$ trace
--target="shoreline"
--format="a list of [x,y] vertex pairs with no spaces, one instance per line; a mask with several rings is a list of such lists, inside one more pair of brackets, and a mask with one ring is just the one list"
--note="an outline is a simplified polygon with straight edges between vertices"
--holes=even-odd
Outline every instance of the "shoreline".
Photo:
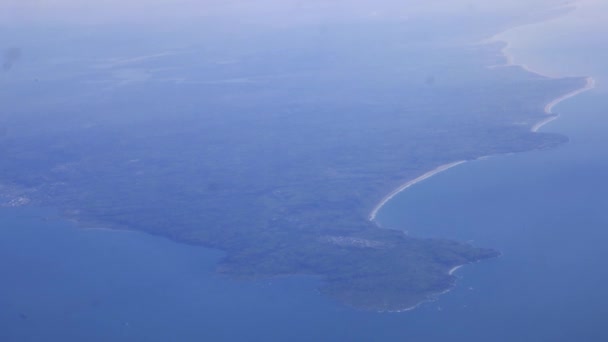
[[[478,44],[490,44],[498,42],[504,43],[504,45],[500,51],[505,59],[505,63],[501,65],[496,65],[488,66],[490,69],[502,67],[519,67],[525,71],[549,79],[557,79],[565,76],[553,75],[534,70],[523,63],[516,63],[513,54],[508,51],[511,47],[511,42],[504,38],[499,37],[509,30],[521,27],[519,26],[515,26],[492,36],[479,42]],[[587,76],[585,86],[558,97],[548,103],[544,107],[544,112],[548,117],[531,126],[531,132],[538,132],[539,129],[549,123],[558,118],[559,116],[553,113],[553,108],[560,103],[570,98],[592,89],[596,88],[596,81],[592,76]],[[567,5],[573,8],[574,11],[580,7],[580,2],[575,2],[577,3]]]
[[545,114],[553,114],[553,109],[556,105],[565,100],[578,95],[584,92],[595,88],[596,82],[592,77],[587,77],[585,86],[579,89],[566,94],[555,99],[549,103],[544,107]]
[[[381,208],[399,193],[414,185],[439,173],[466,162],[466,160],[458,161],[444,164],[418,177],[403,184],[391,192],[380,201],[372,210],[368,217],[369,221],[375,221],[377,214]],[[587,91],[594,89],[596,85],[596,80],[592,77],[586,77],[586,84],[581,88],[560,96],[551,101],[544,106],[544,112],[548,117],[535,124],[530,128],[530,132],[537,132],[541,128],[559,117],[553,113],[553,108],[564,101]],[[526,71],[548,78],[555,78],[550,76],[544,75],[530,70],[524,67]],[[488,155],[477,159],[489,157]]]
[[[431,303],[437,301],[441,295],[447,294],[455,288],[455,285],[453,285],[448,288],[440,292],[436,293],[429,297],[427,299],[420,302],[413,306],[407,308],[394,310],[389,310],[383,312],[392,313],[401,313],[414,310],[423,305],[427,303]],[[465,265],[460,265],[455,267],[450,270],[451,273],[453,271]]]
[[[581,88],[555,98],[544,106],[544,112],[547,117],[533,125],[530,129],[531,132],[537,132],[541,128],[559,117],[559,116],[553,113],[553,108],[563,101],[595,88],[597,83],[593,77],[589,76],[586,79],[586,84]],[[444,164],[418,177],[403,184],[383,198],[372,210],[368,217],[369,221],[375,221],[377,214],[382,207],[396,195],[413,185],[448,169],[466,162],[465,159],[460,161]],[[501,42],[506,43],[501,50],[501,54],[505,57],[505,64],[499,65],[488,66],[488,68],[492,68],[518,66],[528,72],[539,76],[551,79],[555,79],[560,77],[535,71],[524,64],[515,64],[513,55],[508,52],[511,44],[507,41],[499,38],[500,35],[509,30],[519,26],[515,26],[481,41],[477,44],[489,44],[497,42]],[[477,159],[485,158],[490,156],[485,156]]]
[[456,271],[466,265],[464,265],[463,263],[463,265],[459,265],[452,268],[448,271],[449,276],[450,275],[453,275]]
[[489,69],[503,67],[517,66],[528,72],[547,78],[554,79],[564,77],[559,75],[551,75],[548,73],[544,73],[537,70],[534,70],[523,63],[516,63],[513,54],[508,52],[512,45],[509,39],[499,37],[511,30],[516,29],[520,29],[524,27],[542,24],[564,17],[577,10],[581,7],[581,0],[575,0],[574,3],[563,4],[553,7],[554,10],[560,9],[569,9],[569,11],[561,15],[523,24],[513,26],[505,29],[487,38],[483,39],[476,43],[480,45],[496,43],[502,43],[505,45],[501,48],[500,52],[505,59],[505,63],[496,65],[488,66]]
[[570,92],[561,96],[550,102],[545,105],[544,111],[547,116],[547,118],[536,123],[529,131],[538,132],[539,129],[550,122],[560,117],[553,112],[553,108],[562,102],[570,98],[578,95],[587,91],[595,88],[595,79],[592,77],[587,77],[587,82],[584,87]]
[[401,185],[396,189],[391,192],[380,201],[373,209],[368,217],[369,221],[375,221],[377,214],[382,207],[387,203],[394,197],[401,192],[414,185],[435,175],[439,173],[447,170],[455,166],[462,164],[466,162],[466,160],[462,160],[441,165],[438,167],[421,175],[414,179],[408,181]]
[[568,93],[561,96],[557,98],[546,104],[544,108],[544,113],[549,117],[535,124],[531,129],[532,132],[537,132],[540,128],[558,118],[560,116],[553,113],[553,108],[560,103],[568,99],[576,96],[587,91],[594,89],[596,85],[596,80],[592,77],[587,77],[585,86],[581,88]]
[[[477,43],[478,44],[490,44],[498,42],[505,43],[500,51],[505,59],[505,64],[487,66],[488,69],[517,66],[521,68],[525,71],[549,79],[555,79],[563,77],[546,74],[532,69],[525,64],[521,63],[516,63],[513,55],[508,51],[512,44],[507,40],[498,37],[507,31],[524,25],[518,25],[507,29]],[[555,98],[544,106],[543,111],[547,117],[533,125],[530,129],[531,132],[537,132],[540,128],[560,117],[552,111],[559,103],[593,89],[596,87],[596,81],[592,76],[587,76],[585,86]],[[369,221],[375,221],[377,214],[382,207],[398,194],[415,184],[458,165],[465,163],[467,160],[460,161],[444,164],[418,177],[403,184],[391,192],[386,196],[374,207],[369,216]],[[399,313],[414,310],[425,303],[434,300],[430,298],[413,306],[398,310],[394,310],[388,311],[394,313]],[[448,276],[454,276],[454,273],[465,265],[453,266],[448,272]],[[438,297],[452,290],[453,287],[433,295]],[[574,10],[578,9],[581,3],[577,2],[574,5]],[[485,156],[476,159],[483,159],[490,156]],[[544,20],[537,23],[542,23],[546,20]]]

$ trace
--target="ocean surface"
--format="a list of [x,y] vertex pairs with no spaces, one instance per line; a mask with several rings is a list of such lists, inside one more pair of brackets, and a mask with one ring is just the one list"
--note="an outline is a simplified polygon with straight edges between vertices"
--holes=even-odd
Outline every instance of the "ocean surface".
[[515,63],[526,63],[529,68],[550,74],[593,76],[599,87],[561,103],[553,109],[562,116],[540,130],[566,134],[572,141],[556,149],[495,157],[463,164],[410,187],[387,204],[378,214],[378,221],[385,226],[406,230],[414,236],[452,238],[501,250],[503,257],[459,269],[456,274],[461,278],[451,292],[412,311],[397,314],[361,312],[339,306],[316,291],[318,279],[306,277],[288,277],[254,282],[225,279],[212,272],[222,253],[180,244],[141,233],[78,228],[47,208],[0,208],[0,341],[372,341],[441,341],[452,340],[483,341],[607,341],[608,331],[603,319],[608,316],[608,270],[605,266],[608,255],[608,182],[604,181],[608,171],[608,98],[604,80],[608,80],[608,59],[602,41],[608,31],[600,16],[597,3],[589,3],[570,15],[552,21],[508,31],[502,37],[509,40]]

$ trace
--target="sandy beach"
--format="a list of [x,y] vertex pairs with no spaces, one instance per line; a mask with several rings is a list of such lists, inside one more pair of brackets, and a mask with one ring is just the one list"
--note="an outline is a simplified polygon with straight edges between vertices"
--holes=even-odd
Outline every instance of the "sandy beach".
[[[369,215],[369,220],[374,221],[379,210],[389,201],[400,192],[419,182],[429,178],[452,167],[462,164],[467,161],[458,161],[451,163],[445,164],[414,179],[405,183],[390,193],[377,204]],[[587,77],[587,81],[584,87],[563,95],[546,104],[544,108],[544,112],[548,117],[531,127],[531,132],[536,132],[542,127],[559,117],[553,113],[553,108],[561,102],[594,88],[596,84],[595,80],[591,77]],[[489,66],[489,68],[518,66],[531,73],[548,78],[558,78],[555,76],[545,74],[532,70],[523,64],[515,64],[513,56],[508,51],[511,44],[507,41],[501,51],[507,61],[502,65]],[[498,34],[490,38],[483,40],[480,44],[486,44],[501,41]]]
[[[505,33],[502,32],[480,42],[479,44],[487,44],[499,42],[503,42],[505,44],[501,50],[501,54],[505,57],[505,63],[501,65],[495,65],[487,67],[492,68],[518,66],[526,71],[539,76],[552,79],[560,78],[560,75],[552,75],[534,70],[526,65],[516,63],[514,57],[509,51],[511,44],[510,42],[499,37]],[[532,132],[537,132],[540,128],[558,118],[558,115],[554,115],[553,110],[555,106],[563,101],[592,89],[596,87],[596,81],[591,77],[587,77],[585,86],[581,88],[561,96],[553,100],[545,105],[544,110],[548,117],[534,125],[531,129]],[[576,9],[581,5],[578,2],[573,4],[567,6]]]
[[569,93],[562,96],[552,101],[546,105],[544,109],[545,113],[549,114],[553,114],[552,110],[554,106],[563,101],[584,92],[592,89],[595,88],[596,83],[594,79],[591,77],[587,77],[586,82],[587,80],[586,85],[582,88]]
[[439,173],[466,162],[463,160],[442,165],[418,177],[403,184],[394,190],[385,197],[376,205],[372,211],[369,216],[369,221],[374,221],[376,217],[379,210],[389,201],[395,196],[401,192],[417,183],[429,178]]
[[458,265],[460,266],[456,266],[450,269],[448,273],[449,275],[453,275],[457,270],[464,266],[465,265]]
[[[369,221],[375,221],[377,214],[382,207],[398,194],[410,187],[439,173],[466,162],[466,160],[463,160],[442,165],[418,177],[403,184],[383,198],[373,209],[369,216]],[[548,116],[531,127],[531,132],[536,132],[542,127],[559,117],[553,111],[554,107],[563,101],[595,88],[596,84],[595,78],[587,77],[585,85],[581,88],[555,98],[544,106],[544,113]],[[499,42],[505,43],[500,53],[505,57],[505,64],[488,66],[489,69],[495,68],[516,66],[521,68],[528,72],[545,78],[554,79],[560,78],[560,76],[547,74],[536,71],[523,64],[517,64],[514,59],[513,55],[508,52],[512,44],[508,41],[500,38],[502,32],[480,42],[478,44],[487,44]],[[404,312],[413,310],[431,299],[410,307],[390,312]],[[453,276],[455,272],[465,265],[460,265],[452,268],[448,271],[449,276]],[[450,291],[451,288],[435,295],[439,296]],[[478,159],[486,158],[485,156]],[[575,7],[578,7],[578,2]]]
[[555,106],[563,101],[587,91],[595,88],[596,81],[591,77],[587,77],[587,81],[585,86],[583,88],[573,91],[555,99],[547,104],[544,108],[544,112],[548,115],[548,117],[534,125],[531,129],[532,132],[536,132],[542,127],[552,121],[558,118],[558,115],[554,115],[553,110]]

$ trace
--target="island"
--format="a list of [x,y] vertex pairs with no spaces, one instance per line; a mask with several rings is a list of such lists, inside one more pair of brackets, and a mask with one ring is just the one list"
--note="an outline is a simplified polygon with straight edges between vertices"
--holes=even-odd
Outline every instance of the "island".
[[[501,42],[477,44],[479,36],[491,37],[501,28],[487,23],[473,34],[457,29],[434,30],[435,36],[421,34],[436,22],[377,21],[372,18],[323,26],[323,31],[309,25],[234,33],[227,42],[208,36],[197,37],[203,42],[176,53],[166,53],[103,64],[69,64],[74,71],[56,75],[60,67],[47,68],[47,74],[38,74],[35,86],[29,76],[7,78],[1,95],[4,104],[0,137],[0,191],[5,205],[37,204],[55,207],[84,227],[139,230],[179,242],[224,251],[216,272],[239,280],[299,274],[318,276],[322,283],[320,291],[339,302],[355,308],[378,311],[404,311],[431,299],[455,286],[454,268],[500,255],[499,251],[458,241],[420,237],[379,226],[374,220],[379,210],[394,194],[448,167],[486,156],[551,148],[568,141],[564,135],[536,131],[540,123],[557,114],[545,112],[549,103],[586,87],[586,78],[549,78],[507,63]],[[116,53],[111,48],[79,42],[99,55]]]

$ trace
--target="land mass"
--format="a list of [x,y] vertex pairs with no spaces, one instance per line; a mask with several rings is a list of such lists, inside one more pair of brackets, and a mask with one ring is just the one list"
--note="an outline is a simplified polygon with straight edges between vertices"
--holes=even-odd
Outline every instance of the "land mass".
[[[365,27],[344,24],[324,30],[322,45],[317,31],[265,32],[253,47],[249,36],[237,37],[229,48],[212,40],[205,47],[205,61],[201,61],[201,47],[184,54],[164,54],[161,66],[171,66],[172,78],[164,75],[141,82],[111,79],[133,74],[98,68],[57,78],[40,76],[34,96],[27,92],[33,85],[19,78],[2,90],[1,99],[24,99],[3,113],[0,141],[2,191],[9,205],[31,203],[56,206],[83,225],[139,230],[186,243],[225,251],[217,272],[240,279],[300,274],[321,276],[323,293],[352,307],[381,311],[399,311],[411,308],[451,288],[456,280],[451,271],[458,266],[497,256],[497,251],[450,240],[412,237],[400,230],[385,229],[370,221],[391,195],[443,166],[491,155],[550,148],[567,141],[563,135],[531,131],[548,116],[542,109],[553,100],[585,86],[585,78],[547,78],[515,66],[487,68],[505,62],[500,43],[477,45],[446,43],[449,31],[440,39],[420,38],[398,23],[367,22]],[[159,61],[135,58],[137,68],[160,70]],[[110,87],[99,86],[113,80],[117,83]],[[188,75],[188,82],[175,75]]]

